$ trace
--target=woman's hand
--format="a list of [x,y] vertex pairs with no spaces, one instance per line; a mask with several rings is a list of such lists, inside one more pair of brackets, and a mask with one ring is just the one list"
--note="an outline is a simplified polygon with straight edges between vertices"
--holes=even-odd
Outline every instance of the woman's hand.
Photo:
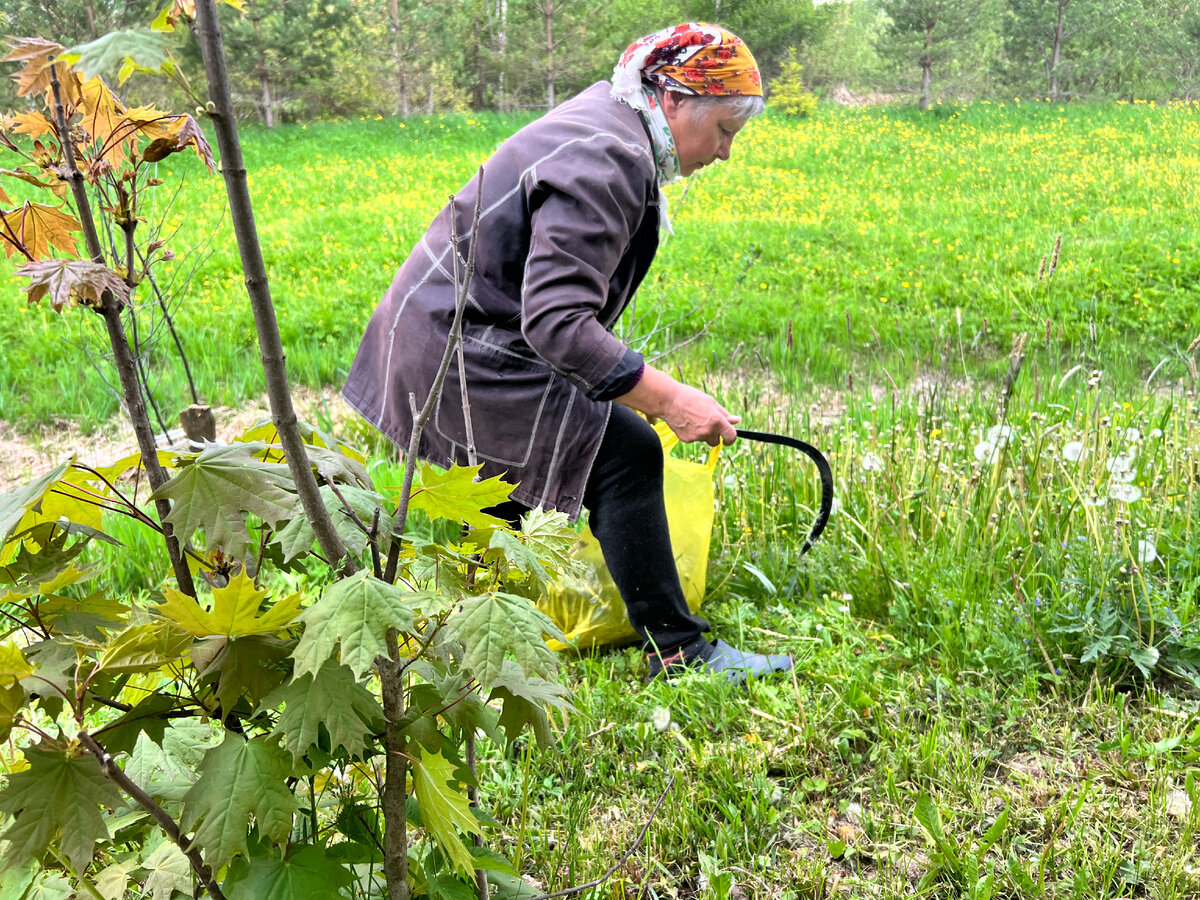
[[714,399],[702,391],[679,382],[667,374],[647,365],[641,379],[633,389],[616,400],[653,418],[662,418],[679,438],[683,442],[706,441],[711,447],[721,443],[730,444],[736,439],[736,425],[741,418],[730,413]]

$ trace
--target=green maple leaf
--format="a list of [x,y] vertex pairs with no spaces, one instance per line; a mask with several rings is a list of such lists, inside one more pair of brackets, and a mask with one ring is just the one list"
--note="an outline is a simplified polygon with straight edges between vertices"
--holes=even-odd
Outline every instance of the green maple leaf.
[[151,693],[130,710],[115,720],[95,730],[94,735],[109,754],[132,753],[139,736],[144,733],[155,743],[162,743],[168,723],[168,714],[178,706],[178,700],[166,694]]
[[95,76],[120,71],[127,60],[131,60],[139,69],[154,72],[159,71],[169,56],[174,40],[164,33],[144,28],[136,28],[111,32],[90,42],[68,48],[61,54],[64,61],[75,64],[85,81]]
[[490,688],[501,675],[505,659],[512,655],[525,673],[549,677],[557,673],[558,655],[546,645],[547,638],[565,641],[565,636],[553,620],[538,610],[525,598],[502,592],[492,592],[464,599],[459,612],[447,620],[450,636],[462,642],[466,648],[465,664],[477,677],[484,688]]
[[[50,490],[62,477],[72,462],[67,461],[36,479],[0,494],[0,545],[7,544],[10,537],[21,523],[27,513],[40,507],[41,501]],[[8,562],[5,554],[0,554],[0,563]]]
[[539,559],[535,550],[529,547],[516,535],[505,529],[496,529],[493,533],[489,547],[502,553],[509,563],[527,575],[532,575],[543,586],[551,581],[551,577]]
[[178,720],[166,730],[160,746],[144,734],[139,736],[125,770],[131,780],[152,796],[175,802],[182,801],[198,778],[197,772],[207,752],[219,746],[221,739],[211,724],[194,720]]
[[344,900],[346,890],[355,883],[354,875],[342,862],[328,855],[324,847],[311,844],[290,850],[286,858],[255,856],[244,862],[240,860],[231,867],[229,876],[222,886],[223,891],[230,900],[294,900],[299,897],[308,900]]
[[430,518],[464,522],[473,527],[484,527],[504,525],[504,521],[480,511],[508,500],[514,486],[501,481],[499,476],[476,482],[481,466],[468,467],[454,466],[442,473],[426,462],[420,465],[420,487],[413,490],[409,508],[423,510]]
[[538,507],[531,511],[523,518],[521,528],[521,541],[552,573],[571,574],[579,570],[582,566],[572,551],[579,541],[579,536],[571,526],[568,517],[563,513]]
[[182,825],[186,831],[195,828],[193,841],[204,850],[209,864],[215,869],[227,864],[238,854],[247,853],[247,834],[251,818],[256,822],[260,831],[276,843],[286,842],[291,830],[293,815],[299,808],[298,799],[289,791],[286,781],[292,772],[291,759],[287,752],[268,738],[244,739],[231,733],[222,744],[205,754],[199,778],[184,797]]
[[141,867],[148,870],[149,874],[144,880],[144,888],[152,893],[152,900],[171,900],[175,890],[186,894],[192,892],[193,876],[190,862],[176,844],[164,837],[161,842],[143,862]]
[[[223,710],[232,710],[243,695],[247,696],[252,707],[257,705],[261,699],[285,681],[289,675],[288,659],[293,649],[290,643],[263,636],[252,635],[230,639],[211,638],[192,647],[192,658],[204,677],[217,677],[215,695]],[[204,665],[198,658],[198,647],[210,641],[218,645],[207,656]]]
[[[368,543],[368,537],[346,511],[342,503],[327,484],[320,491],[323,502],[329,513],[336,529],[350,553],[358,553],[365,549]],[[282,550],[284,563],[310,550],[317,539],[309,518],[297,515],[275,534],[274,540]],[[357,487],[345,486],[338,489],[361,522],[369,528],[373,523],[376,509],[382,510],[382,497],[376,492]],[[381,511],[381,522],[386,522],[390,515],[385,511]]]
[[103,774],[99,762],[92,756],[70,756],[63,752],[30,747],[23,752],[31,767],[9,776],[7,787],[0,793],[0,811],[16,820],[1,836],[8,844],[9,863],[41,856],[58,835],[61,850],[77,871],[83,871],[92,860],[94,845],[98,840],[108,840],[109,832],[99,807],[118,808],[123,806],[121,797],[114,784]]
[[0,860],[0,900],[23,900],[29,887],[34,881],[40,870],[39,860],[33,859],[28,859],[19,864],[6,864],[4,860]]
[[553,746],[554,737],[550,727],[548,709],[556,709],[564,713],[574,710],[567,698],[569,690],[563,685],[536,677],[527,677],[516,664],[510,661],[505,661],[500,677],[494,682],[489,701],[499,700],[502,704],[499,723],[504,730],[509,743],[513,742],[527,726],[532,727],[539,743],[544,747]]
[[[372,694],[355,680],[346,666],[328,661],[316,674],[306,673],[275,691],[263,701],[260,709],[283,707],[271,736],[283,737],[284,746],[297,764],[313,745],[322,746],[332,753],[340,745],[353,756],[362,756],[373,743],[372,736],[384,729],[383,710]],[[321,731],[326,733],[327,741],[321,742]]]
[[[116,635],[103,647],[96,667],[110,674],[125,674],[152,671],[180,659],[192,641],[190,636],[179,632],[162,623],[145,623],[127,628]],[[83,638],[75,643],[84,645]]]
[[357,680],[373,666],[375,658],[386,651],[386,634],[389,627],[409,632],[414,626],[414,615],[408,604],[409,592],[374,577],[366,570],[361,571],[328,587],[316,603],[304,610],[299,617],[306,627],[294,654],[296,678],[305,673],[316,674],[330,657],[336,644],[340,642],[342,663],[350,668]]
[[458,830],[468,834],[480,834],[480,827],[471,811],[467,794],[460,789],[454,766],[441,753],[429,753],[421,748],[419,758],[413,768],[414,787],[424,826],[450,860],[465,874],[473,870],[472,854],[459,838]]
[[7,741],[12,729],[20,712],[26,704],[26,693],[23,687],[18,683],[4,684],[0,682],[0,742]]
[[257,587],[255,581],[242,570],[230,578],[226,587],[214,588],[212,608],[208,611],[195,599],[169,586],[164,590],[165,602],[154,608],[155,612],[189,634],[202,637],[218,635],[235,636],[276,633],[292,622],[300,608],[301,595],[297,593],[277,602],[268,612],[258,615],[267,591]]
[[274,527],[280,522],[298,514],[299,506],[289,468],[283,464],[262,462],[254,454],[266,445],[254,443],[239,443],[206,449],[184,466],[175,477],[155,491],[151,497],[172,499],[174,506],[167,518],[180,540],[187,540],[197,529],[204,528],[209,548],[219,547],[234,557],[243,558],[248,542],[244,513],[253,515]]

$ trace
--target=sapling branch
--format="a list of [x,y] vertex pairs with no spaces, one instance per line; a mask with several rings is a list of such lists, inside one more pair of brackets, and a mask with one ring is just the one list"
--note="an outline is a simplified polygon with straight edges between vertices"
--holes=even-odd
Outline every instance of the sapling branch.
[[133,782],[86,730],[80,730],[77,736],[80,742],[98,761],[104,774],[116,784],[158,823],[160,827],[185,855],[197,877],[214,900],[225,900],[225,896],[199,852],[193,846],[174,819],[141,788]]
[[[105,321],[127,411],[134,429],[142,459],[153,489],[161,487],[168,479],[157,457],[155,438],[150,424],[127,337],[122,323],[120,303],[111,291],[104,291],[99,310]],[[77,210],[90,258],[95,262],[103,264],[104,258],[82,175],[75,160],[73,145],[66,118],[56,66],[51,64],[50,69],[56,130],[63,150],[67,178]],[[172,566],[180,590],[195,598],[196,592],[192,577],[167,517],[172,509],[166,499],[157,499],[155,503]]]
[[[393,527],[393,538],[384,575],[384,581],[394,582],[400,549],[400,538],[404,531],[422,434],[441,396],[446,376],[461,337],[461,323],[467,299],[475,242],[473,242],[468,277],[458,288],[454,313],[445,349],[436,374],[423,406],[417,411],[415,405],[415,398],[410,395],[410,404],[414,412],[414,420],[405,462],[405,470]],[[477,234],[482,211],[482,195],[484,171],[481,166],[477,179],[477,193],[471,234]],[[451,204],[451,220],[454,218],[452,197]]]
[[222,37],[214,0],[198,0],[195,4],[195,27],[209,85],[209,109],[220,150],[221,166],[248,294],[257,330],[260,353],[273,419],[306,516],[326,557],[336,565],[340,560],[347,575],[358,568],[349,556],[325,506],[302,439],[291,397],[285,357],[254,215],[232,101]]

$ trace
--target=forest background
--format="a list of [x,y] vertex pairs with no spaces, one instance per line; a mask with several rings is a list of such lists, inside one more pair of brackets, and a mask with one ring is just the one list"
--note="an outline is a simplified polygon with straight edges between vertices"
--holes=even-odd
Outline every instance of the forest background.
[[[220,10],[239,114],[266,124],[359,116],[481,110],[513,111],[551,107],[609,73],[618,54],[633,38],[681,20],[718,21],[742,36],[755,51],[768,86],[789,60],[803,64],[804,81],[820,95],[845,99],[879,94],[928,104],[938,98],[1191,99],[1200,91],[1200,11],[1191,0],[849,0],[816,3],[778,0],[246,0],[243,14],[224,6]],[[156,0],[10,0],[0,12],[0,32],[11,35],[52,35],[67,46],[125,27],[144,26],[158,12]],[[124,90],[127,100],[170,106],[181,99],[166,80],[136,76]],[[199,71],[199,57],[191,37],[181,53],[184,68]],[[0,86],[0,108],[17,107],[11,85]]]

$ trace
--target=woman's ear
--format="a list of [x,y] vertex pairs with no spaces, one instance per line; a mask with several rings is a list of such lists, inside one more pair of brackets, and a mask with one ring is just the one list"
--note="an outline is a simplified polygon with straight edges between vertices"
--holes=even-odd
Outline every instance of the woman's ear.
[[663,90],[661,97],[661,104],[663,112],[669,123],[674,121],[679,115],[685,100],[685,95],[675,91],[669,91]]

